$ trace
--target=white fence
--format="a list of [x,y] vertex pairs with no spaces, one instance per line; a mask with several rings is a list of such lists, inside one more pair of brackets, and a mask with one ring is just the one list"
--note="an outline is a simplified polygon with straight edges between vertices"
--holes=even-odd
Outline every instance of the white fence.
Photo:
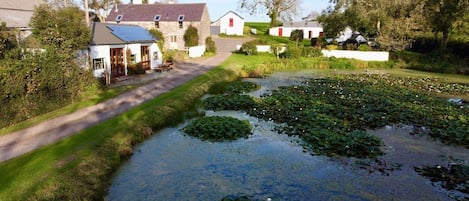
[[326,57],[347,58],[360,60],[369,61],[388,61],[389,59],[389,52],[377,51],[361,51],[341,50],[322,50],[323,55]]
[[202,46],[198,46],[190,47],[189,50],[189,57],[193,58],[197,57],[201,57],[205,52],[206,50],[206,46],[204,45],[200,45]]

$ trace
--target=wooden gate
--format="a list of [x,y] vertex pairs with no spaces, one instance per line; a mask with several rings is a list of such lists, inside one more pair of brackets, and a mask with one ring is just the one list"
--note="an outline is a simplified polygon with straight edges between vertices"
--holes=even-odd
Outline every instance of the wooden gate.
[[125,74],[124,54],[123,48],[111,48],[110,54],[111,60],[111,77],[117,77],[124,76]]

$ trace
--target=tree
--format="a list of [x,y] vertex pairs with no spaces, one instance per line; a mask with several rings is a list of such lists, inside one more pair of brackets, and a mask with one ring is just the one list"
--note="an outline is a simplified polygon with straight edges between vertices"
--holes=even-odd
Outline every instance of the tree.
[[106,17],[111,10],[118,4],[122,4],[120,0],[90,0],[92,1],[88,4],[90,9],[92,9],[96,14],[100,22],[104,22],[106,21]]
[[290,21],[294,16],[298,14],[298,7],[300,4],[300,0],[239,0],[238,4],[240,8],[249,11],[251,15],[259,11],[264,12],[268,15],[271,20],[270,25],[272,27],[278,26],[279,22],[279,19],[286,21]]
[[296,42],[296,47],[298,47],[299,43],[303,41],[304,37],[304,31],[302,30],[297,29],[292,31],[289,39]]
[[165,44],[164,36],[162,32],[156,29],[150,29],[149,31],[157,40],[157,42],[158,46],[161,51],[164,51],[164,42]]
[[199,37],[197,28],[193,27],[195,26],[190,25],[187,29],[184,35],[185,46],[188,47],[196,46],[198,45]]
[[427,15],[428,24],[436,36],[440,31],[442,34],[441,47],[444,51],[446,48],[450,33],[452,32],[454,27],[457,22],[463,19],[467,12],[469,12],[469,2],[466,0],[426,0],[424,6],[424,13],[426,17]]
[[84,18],[81,10],[77,7],[68,7],[56,10],[49,5],[43,4],[35,8],[35,12],[30,22],[33,31],[33,35],[38,38],[42,45],[56,48],[62,50],[61,53],[66,54],[72,57],[75,56],[74,51],[85,49],[87,48],[91,39],[91,34],[83,18]]

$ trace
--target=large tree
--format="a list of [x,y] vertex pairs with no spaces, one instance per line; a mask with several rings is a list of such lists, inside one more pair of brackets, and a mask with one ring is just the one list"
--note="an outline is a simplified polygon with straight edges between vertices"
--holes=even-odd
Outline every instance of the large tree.
[[252,14],[260,12],[266,12],[270,19],[271,19],[270,26],[273,27],[277,26],[279,24],[279,20],[287,21],[291,21],[294,16],[298,14],[299,7],[300,3],[300,0],[239,0],[239,6],[241,9],[249,11],[251,15]]
[[120,0],[89,0],[88,7],[93,10],[97,16],[100,22],[104,22],[106,21],[106,17],[110,11],[114,8],[117,9],[114,7],[118,4],[122,4]]
[[465,15],[469,12],[469,0],[425,0],[424,9],[424,15],[427,16],[428,24],[437,37],[440,32],[442,33],[441,48],[445,51],[447,43],[449,39],[449,35],[453,30],[453,29],[458,22],[464,19]]

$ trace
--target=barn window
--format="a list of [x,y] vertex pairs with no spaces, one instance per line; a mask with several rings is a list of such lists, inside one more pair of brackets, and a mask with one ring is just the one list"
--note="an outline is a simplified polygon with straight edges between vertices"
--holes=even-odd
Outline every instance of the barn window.
[[234,19],[233,18],[229,18],[229,27],[233,27],[234,21]]

